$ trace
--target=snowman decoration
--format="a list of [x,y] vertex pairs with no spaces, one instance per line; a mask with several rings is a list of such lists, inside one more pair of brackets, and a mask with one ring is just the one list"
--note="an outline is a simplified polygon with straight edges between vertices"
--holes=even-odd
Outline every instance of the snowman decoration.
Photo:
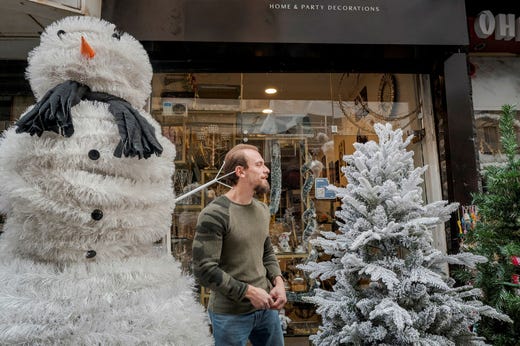
[[147,54],[139,42],[129,35],[116,30],[113,24],[93,17],[67,17],[47,27],[41,36],[41,44],[30,53],[26,74],[37,101],[0,140],[0,209],[7,217],[0,243],[0,344],[63,345],[208,345],[213,343],[203,307],[195,299],[193,278],[183,275],[179,265],[170,254],[161,253],[154,244],[169,232],[174,201],[171,179],[176,148],[161,134],[159,125],[143,108],[150,93],[152,70]]

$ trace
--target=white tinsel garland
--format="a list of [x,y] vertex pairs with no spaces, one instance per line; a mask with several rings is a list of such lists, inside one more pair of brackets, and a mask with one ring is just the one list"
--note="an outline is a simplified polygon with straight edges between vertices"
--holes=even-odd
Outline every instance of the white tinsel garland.
[[195,299],[193,280],[183,276],[177,262],[170,255],[150,256],[100,263],[70,264],[61,269],[53,265],[18,259],[0,262],[0,305],[2,309],[0,316],[0,344],[65,345],[206,345],[212,342],[208,340],[209,326],[195,323],[189,316],[203,315],[203,308],[193,303]]
[[280,145],[277,140],[273,140],[271,144],[271,187],[269,207],[271,215],[275,215],[278,211],[280,203],[282,185],[281,158]]
[[[153,243],[165,238],[170,230],[174,201],[172,179],[175,148],[161,133],[159,124],[142,107],[149,96],[152,71],[145,49],[133,37],[115,30],[115,26],[98,18],[84,17],[69,17],[52,24],[42,33],[41,45],[30,53],[28,72],[29,80],[38,102],[51,89],[59,85],[72,85],[68,81],[79,83],[92,91],[120,97],[138,114],[126,122],[127,128],[121,129],[106,102],[79,100],[77,104],[63,103],[59,117],[69,117],[75,131],[68,137],[62,135],[62,126],[51,124],[58,119],[57,114],[48,114],[52,109],[42,107],[33,128],[43,127],[41,136],[17,133],[15,128],[6,131],[0,141],[0,209],[7,217],[0,240],[0,345],[213,345],[206,313],[195,297],[193,278],[183,275],[178,264],[170,254],[159,254]],[[149,130],[152,126],[163,155],[145,158],[113,156],[115,149],[122,139],[121,132],[130,131],[138,146],[140,135],[131,119],[139,119]],[[96,53],[88,59],[82,55],[82,42],[86,38]]]

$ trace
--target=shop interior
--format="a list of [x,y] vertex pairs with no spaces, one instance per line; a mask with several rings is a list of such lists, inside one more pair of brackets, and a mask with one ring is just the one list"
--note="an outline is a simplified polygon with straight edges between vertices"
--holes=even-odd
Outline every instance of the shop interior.
[[[303,336],[316,333],[319,323],[319,316],[305,299],[317,287],[326,287],[332,283],[316,282],[297,269],[297,265],[321,255],[318,249],[313,249],[309,241],[323,231],[335,231],[338,227],[335,218],[335,210],[341,206],[341,200],[328,186],[344,187],[348,183],[342,171],[344,155],[353,154],[355,142],[364,142],[377,139],[372,129],[375,122],[391,122],[394,127],[400,127],[406,135],[415,135],[409,150],[413,150],[416,166],[424,165],[425,129],[427,125],[424,120],[425,108],[420,76],[411,74],[343,73],[159,73],[154,75],[150,103],[150,113],[160,123],[163,135],[169,138],[176,146],[175,172],[173,182],[177,202],[173,216],[169,244],[173,254],[181,263],[186,273],[191,271],[191,246],[198,214],[202,208],[229,188],[217,181],[194,194],[189,192],[215,179],[223,162],[224,155],[236,143],[249,143],[258,147],[271,171],[270,177],[271,193],[256,197],[269,205],[272,217],[270,233],[287,285],[288,304],[282,312],[287,336]],[[200,299],[203,304],[207,303],[208,291],[201,286]]]

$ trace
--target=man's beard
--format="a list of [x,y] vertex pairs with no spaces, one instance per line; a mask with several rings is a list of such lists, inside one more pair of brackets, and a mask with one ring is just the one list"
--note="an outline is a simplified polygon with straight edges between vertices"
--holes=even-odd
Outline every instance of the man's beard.
[[270,192],[270,186],[268,182],[265,182],[265,184],[260,184],[255,187],[255,192],[257,195],[266,194]]

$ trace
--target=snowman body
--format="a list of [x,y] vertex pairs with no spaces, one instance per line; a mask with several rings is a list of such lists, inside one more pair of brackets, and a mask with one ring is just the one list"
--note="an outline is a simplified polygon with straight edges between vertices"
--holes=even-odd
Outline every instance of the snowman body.
[[[68,137],[47,130],[39,136],[16,132],[15,128],[9,129],[0,140],[0,211],[7,216],[0,244],[0,344],[61,345],[211,345],[212,341],[204,308],[196,301],[193,279],[182,273],[178,262],[155,245],[169,232],[174,201],[171,179],[174,169],[175,147],[161,134],[159,125],[142,107],[150,93],[151,69],[146,53],[137,41],[127,34],[120,35],[111,24],[95,18],[83,17],[68,17],[48,27],[42,36],[41,45],[30,54],[27,76],[38,101],[47,91],[62,82],[72,80],[87,86],[93,91],[107,93],[128,101],[153,128],[163,153],[146,158],[114,156],[114,150],[121,140],[117,122],[106,103],[84,99],[70,108],[75,133]],[[97,54],[87,59],[76,47],[80,36],[86,37]]]

